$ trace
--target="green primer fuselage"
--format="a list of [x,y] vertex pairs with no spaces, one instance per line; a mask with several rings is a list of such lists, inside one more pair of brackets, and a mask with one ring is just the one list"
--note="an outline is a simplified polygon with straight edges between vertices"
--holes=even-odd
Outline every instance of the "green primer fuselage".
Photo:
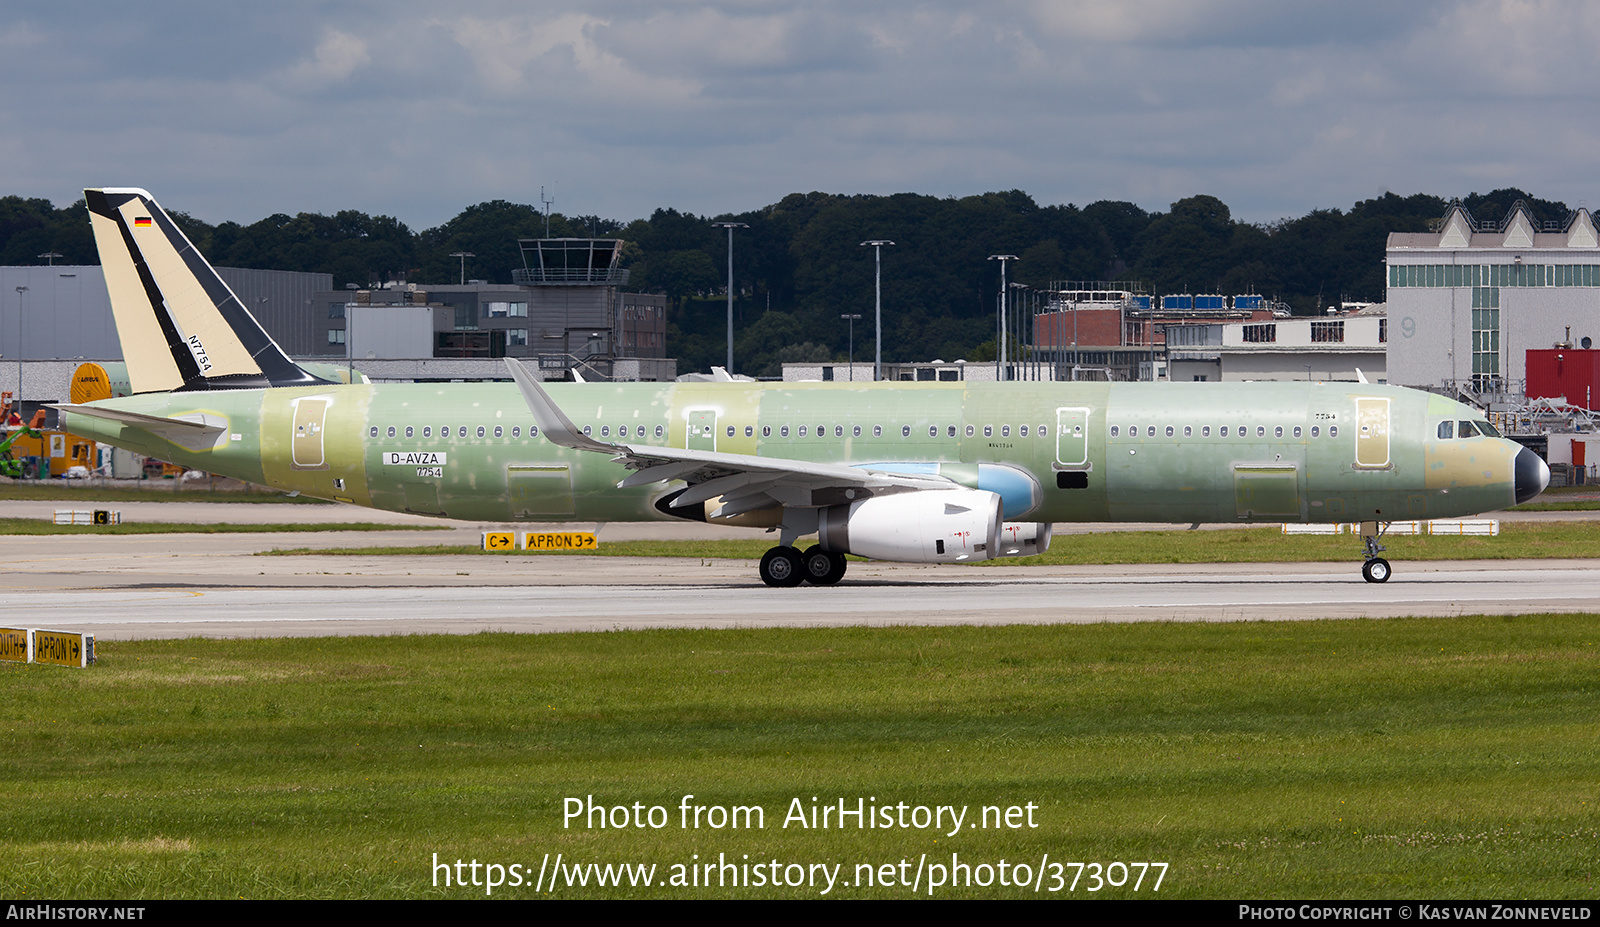
[[[1513,505],[1515,443],[1497,438],[1438,439],[1440,421],[1482,419],[1476,411],[1445,398],[1401,388],[1358,383],[1223,383],[801,383],[547,384],[545,389],[571,420],[597,440],[843,464],[940,463],[943,475],[977,488],[979,463],[1003,463],[1031,474],[1042,489],[1042,504],[1028,512],[1006,511],[1006,519],[1048,522],[1329,522],[1461,516]],[[193,451],[135,426],[68,412],[62,418],[70,432],[176,463],[316,497],[387,509],[482,521],[633,521],[670,519],[654,503],[681,483],[615,488],[629,471],[603,454],[569,449],[529,434],[535,423],[515,384],[352,385],[138,395],[94,404],[173,419],[201,415],[227,423],[215,446]]]

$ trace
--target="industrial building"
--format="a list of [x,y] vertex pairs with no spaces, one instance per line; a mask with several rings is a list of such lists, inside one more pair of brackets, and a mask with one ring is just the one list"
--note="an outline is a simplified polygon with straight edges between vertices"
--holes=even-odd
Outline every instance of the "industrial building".
[[[344,361],[374,380],[445,381],[505,378],[502,357],[526,358],[549,380],[577,375],[588,380],[672,380],[677,361],[666,357],[666,296],[622,292],[629,272],[617,266],[622,242],[612,239],[528,239],[520,242],[525,267],[513,269],[514,283],[421,287],[400,282],[366,289],[334,289],[331,274],[217,267],[218,274],[290,357],[326,362]],[[66,401],[73,370],[84,360],[119,361],[122,355],[102,269],[97,266],[0,266],[0,390],[20,399],[25,412],[42,403]]]
[[1381,305],[1347,314],[1252,321],[1176,325],[1165,328],[1165,338],[1170,379],[1177,381],[1275,381],[1308,380],[1354,381],[1364,376],[1370,382],[1386,381],[1387,318]]
[[1503,220],[1475,219],[1460,203],[1453,204],[1434,232],[1389,234],[1387,244],[1387,306],[1391,324],[1388,359],[1389,381],[1401,385],[1442,389],[1452,394],[1515,397],[1525,394],[1528,350],[1549,349],[1562,342],[1600,338],[1600,237],[1589,211],[1581,208],[1559,221],[1538,221],[1526,204],[1518,201]]

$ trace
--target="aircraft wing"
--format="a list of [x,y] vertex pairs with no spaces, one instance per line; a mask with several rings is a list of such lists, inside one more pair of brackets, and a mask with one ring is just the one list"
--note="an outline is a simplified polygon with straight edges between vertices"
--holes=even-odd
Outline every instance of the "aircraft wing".
[[570,421],[537,381],[515,359],[507,358],[507,364],[545,438],[561,446],[611,455],[614,460],[635,471],[617,484],[620,489],[676,479],[691,485],[670,503],[677,508],[722,497],[722,504],[713,517],[730,517],[777,503],[802,507],[838,504],[888,493],[950,488],[956,484],[941,476],[893,473],[845,465],[680,448],[603,442],[586,435]]

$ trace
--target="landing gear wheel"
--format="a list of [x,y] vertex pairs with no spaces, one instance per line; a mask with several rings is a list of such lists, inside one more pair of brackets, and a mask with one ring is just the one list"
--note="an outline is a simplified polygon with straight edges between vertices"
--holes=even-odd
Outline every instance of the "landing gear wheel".
[[802,560],[800,554],[795,548],[787,546],[779,546],[771,549],[762,557],[759,569],[760,577],[766,585],[776,587],[795,587],[803,581]]
[[837,583],[845,573],[847,564],[844,555],[836,552],[825,550],[819,546],[812,546],[802,554],[803,576],[805,581],[815,585],[831,585]]
[[1380,558],[1375,558],[1365,562],[1362,568],[1363,578],[1370,583],[1385,583],[1391,575],[1391,567],[1387,560]]

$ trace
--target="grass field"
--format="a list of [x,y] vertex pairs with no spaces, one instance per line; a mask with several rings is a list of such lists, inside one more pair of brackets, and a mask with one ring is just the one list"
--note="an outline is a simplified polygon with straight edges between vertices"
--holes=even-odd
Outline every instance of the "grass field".
[[[1037,565],[1140,563],[1283,562],[1360,561],[1361,539],[1350,536],[1285,536],[1275,527],[1212,531],[1131,531],[1057,536],[1044,556],[986,561],[979,565],[1001,568]],[[1395,562],[1413,560],[1600,558],[1600,526],[1585,522],[1545,522],[1541,523],[1503,523],[1499,537],[1399,536],[1385,538],[1386,556]],[[595,551],[494,552],[491,556],[654,556],[757,560],[777,542],[772,540],[603,541]],[[479,546],[431,545],[412,547],[287,548],[261,552],[265,556],[304,555],[445,555],[486,554]]]
[[72,534],[89,535],[119,535],[187,533],[228,533],[232,534],[349,531],[406,531],[449,530],[449,525],[399,525],[364,522],[334,523],[276,523],[254,524],[211,523],[131,522],[114,525],[58,525],[40,519],[18,518],[0,518],[0,535],[15,535],[30,536]]
[[[530,897],[540,864],[654,864],[658,883],[690,863],[759,863],[840,865],[830,897],[909,897],[911,888],[859,885],[870,866],[961,863],[997,884],[1000,861],[1046,875],[1040,897],[1587,898],[1597,894],[1600,615],[1281,623],[621,632],[600,634],[103,643],[98,667],[0,666],[7,746],[0,754],[0,894],[12,899],[179,897],[483,897],[486,888],[435,885],[434,859],[524,866],[494,897]],[[845,800],[880,805],[968,807],[967,828],[813,829],[782,825],[791,805]],[[819,887],[586,887],[557,886],[551,897],[817,897]],[[1055,895],[1052,863],[1167,863],[1161,886],[1090,889],[1093,868]],[[664,828],[563,828],[563,799],[592,797],[603,806],[661,806]],[[681,828],[678,807],[692,793],[691,805],[762,807],[765,828]],[[934,897],[1032,897],[1031,887],[938,887]],[[1017,808],[1014,827],[971,828],[982,807]]]

